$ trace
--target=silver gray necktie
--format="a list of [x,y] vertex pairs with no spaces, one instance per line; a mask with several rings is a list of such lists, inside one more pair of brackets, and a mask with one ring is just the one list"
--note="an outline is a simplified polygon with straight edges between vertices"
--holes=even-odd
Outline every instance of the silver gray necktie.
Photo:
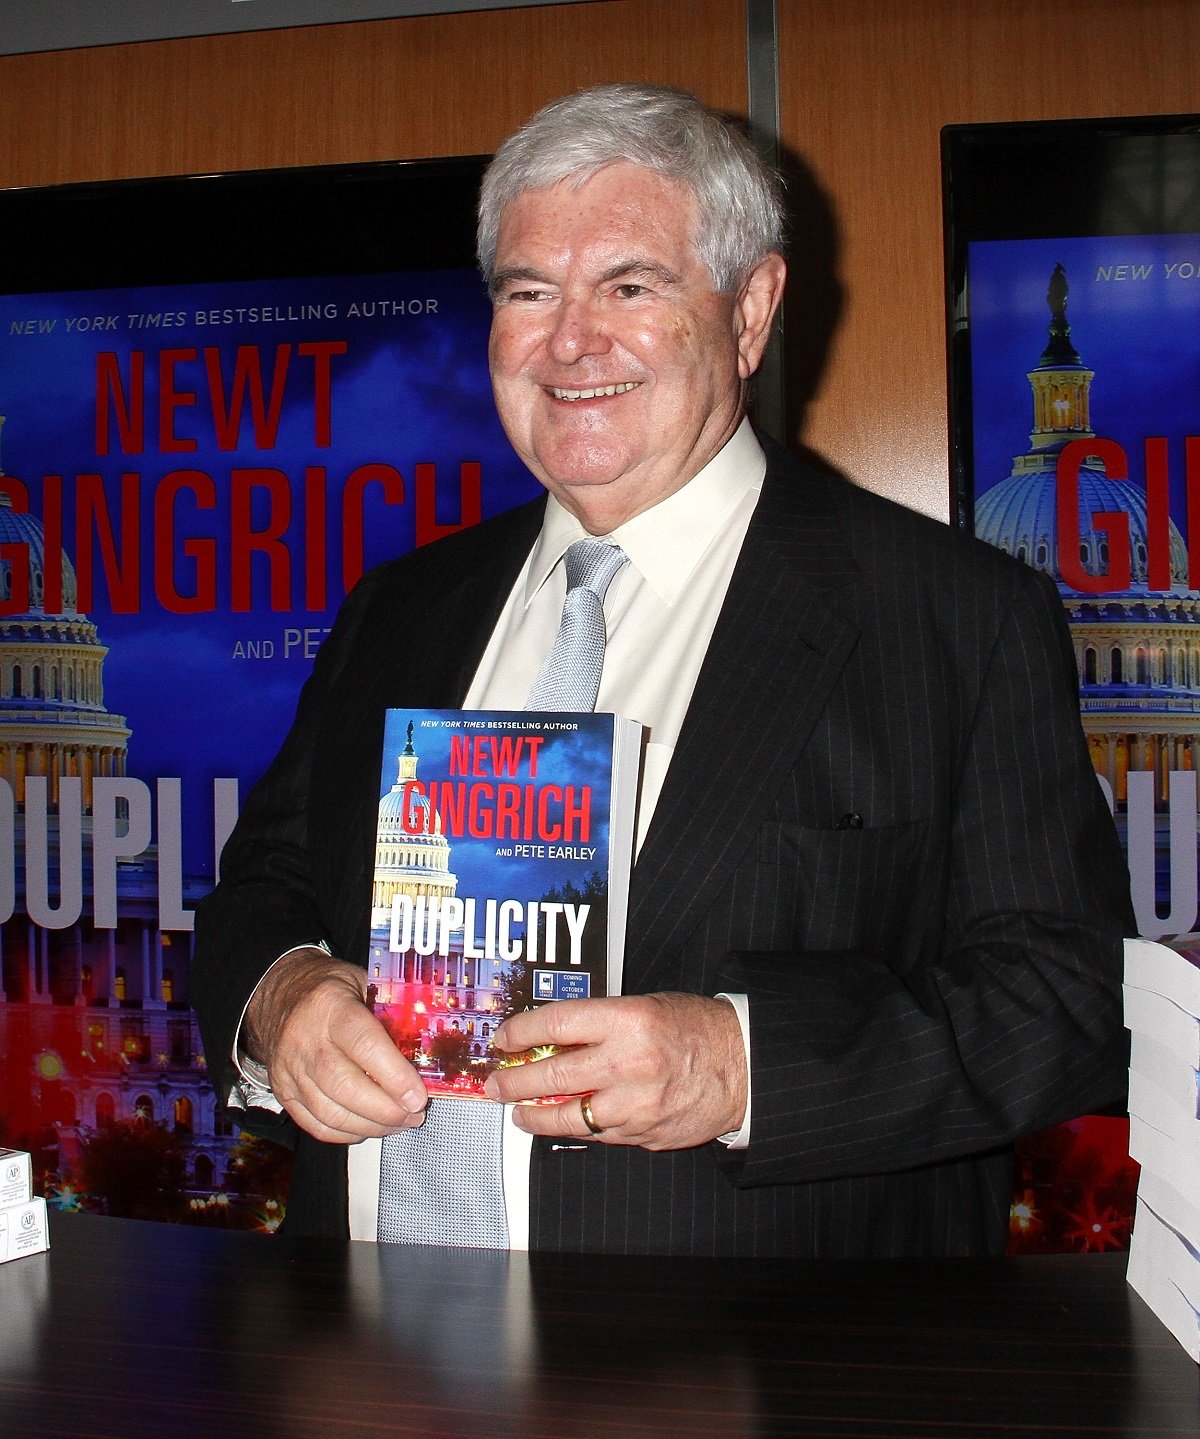
[[[503,1107],[495,1103],[433,1098],[422,1127],[384,1138],[381,1149],[377,1238],[381,1242],[450,1245],[496,1249],[508,1248],[509,1239],[502,1180]],[[568,588],[558,632],[524,708],[563,711],[589,711],[594,709],[604,660],[606,633],[603,600],[613,577],[628,559],[619,546],[589,537],[571,544],[564,557]]]
[[564,555],[567,591],[557,636],[526,701],[526,708],[589,712],[595,707],[605,652],[606,631],[603,601],[610,583],[627,559],[622,549],[611,542],[590,538],[573,542]]

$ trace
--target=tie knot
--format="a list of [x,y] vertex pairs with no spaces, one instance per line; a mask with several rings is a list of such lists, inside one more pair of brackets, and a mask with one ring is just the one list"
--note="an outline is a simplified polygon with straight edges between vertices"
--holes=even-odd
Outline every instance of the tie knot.
[[576,541],[567,549],[564,559],[568,592],[578,588],[589,589],[602,603],[612,578],[626,562],[627,557],[619,545],[605,540],[587,538]]

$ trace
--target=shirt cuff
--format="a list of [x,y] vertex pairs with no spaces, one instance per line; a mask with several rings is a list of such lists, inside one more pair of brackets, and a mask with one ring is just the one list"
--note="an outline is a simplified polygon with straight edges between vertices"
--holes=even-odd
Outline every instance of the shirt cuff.
[[741,1127],[737,1130],[718,1136],[716,1140],[731,1149],[744,1149],[748,1147],[750,1136],[752,1099],[750,1053],[750,1025],[748,996],[744,994],[720,993],[713,997],[725,1000],[731,1004],[737,1016],[744,1046],[746,1062],[746,1105]]
[[283,959],[301,949],[317,948],[328,954],[332,952],[325,941],[295,945],[277,957],[263,974],[244,1005],[236,1027],[232,1052],[232,1060],[239,1077],[231,1086],[226,1103],[231,1108],[259,1108],[281,1115],[284,1109],[271,1090],[267,1067],[251,1057],[242,1044],[241,1037],[247,1011],[254,996],[271,970]]

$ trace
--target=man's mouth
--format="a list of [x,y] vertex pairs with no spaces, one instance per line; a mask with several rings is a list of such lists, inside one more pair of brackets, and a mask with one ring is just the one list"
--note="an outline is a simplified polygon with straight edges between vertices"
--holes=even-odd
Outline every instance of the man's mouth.
[[578,389],[570,389],[548,386],[549,393],[556,399],[572,402],[622,394],[637,388],[640,382],[623,382],[614,384]]

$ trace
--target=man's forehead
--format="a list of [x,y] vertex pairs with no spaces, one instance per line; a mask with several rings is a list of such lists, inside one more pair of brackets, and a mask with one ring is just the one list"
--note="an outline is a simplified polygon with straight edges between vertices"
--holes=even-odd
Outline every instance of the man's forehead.
[[524,189],[505,205],[499,217],[499,249],[532,239],[545,240],[573,232],[613,238],[620,246],[625,236],[657,237],[674,246],[684,237],[694,252],[698,216],[695,196],[688,185],[633,162],[622,161],[591,171],[576,172],[549,185]]

